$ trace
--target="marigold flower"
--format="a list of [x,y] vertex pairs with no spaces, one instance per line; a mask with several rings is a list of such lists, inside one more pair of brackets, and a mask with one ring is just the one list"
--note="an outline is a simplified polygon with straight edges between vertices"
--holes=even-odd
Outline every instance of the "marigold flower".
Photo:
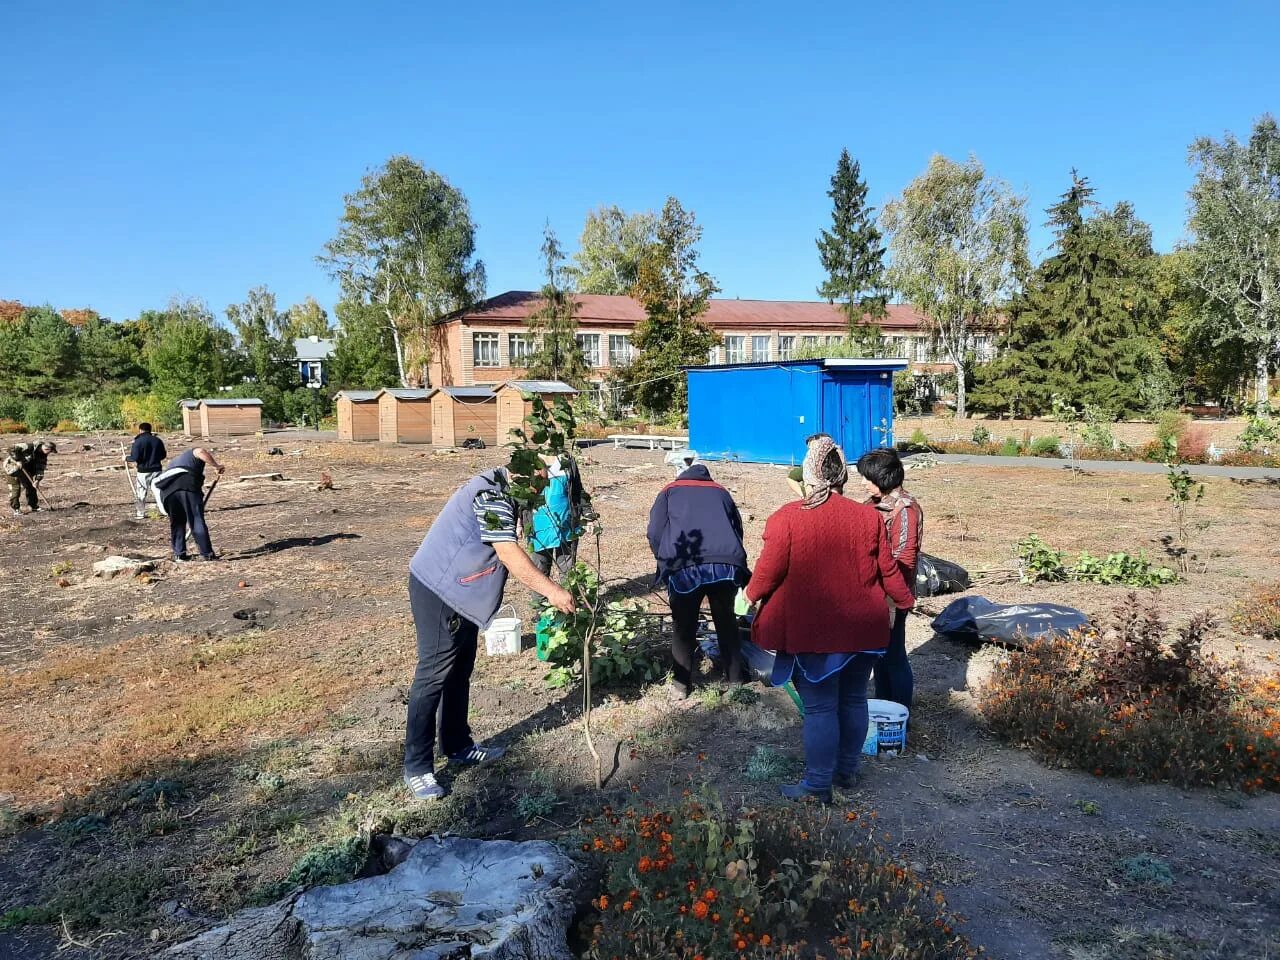
[[717,913],[711,913],[711,921],[714,923],[720,923],[720,915],[717,911]]
[[633,908],[633,904],[631,900],[628,900],[623,903],[621,908],[623,912],[629,912]]
[[763,946],[768,947],[772,942],[772,936],[766,933],[761,936],[758,942]]
[[717,891],[713,888],[709,888],[702,894],[702,899],[708,903],[714,903],[718,897]]
[[692,912],[695,918],[701,920],[706,918],[709,912],[709,909],[706,903],[700,900],[693,905]]
[[608,895],[601,895],[598,901],[598,908],[602,910],[607,909],[610,903]]

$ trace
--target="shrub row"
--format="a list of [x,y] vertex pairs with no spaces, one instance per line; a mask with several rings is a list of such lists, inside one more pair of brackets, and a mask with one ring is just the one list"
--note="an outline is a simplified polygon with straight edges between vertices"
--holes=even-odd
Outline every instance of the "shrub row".
[[1280,682],[1222,662],[1202,649],[1203,639],[1212,622],[1203,614],[1169,640],[1169,630],[1153,607],[1141,605],[1134,594],[1116,610],[1110,628],[1101,634],[1089,632],[1029,642],[997,667],[990,682],[980,692],[980,709],[994,732],[1007,741],[1026,747],[1049,764],[1076,767],[1096,774],[1145,781],[1165,781],[1181,786],[1221,786],[1252,792],[1280,790]]

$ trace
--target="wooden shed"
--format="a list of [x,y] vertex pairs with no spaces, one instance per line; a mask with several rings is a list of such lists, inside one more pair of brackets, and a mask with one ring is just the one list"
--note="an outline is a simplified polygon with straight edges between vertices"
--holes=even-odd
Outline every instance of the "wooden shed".
[[572,399],[579,392],[564,382],[549,380],[512,380],[504,383],[494,390],[497,397],[497,433],[501,442],[509,442],[511,430],[521,427],[525,418],[532,410],[530,395],[540,396],[548,405],[553,404],[558,395]]
[[496,446],[498,442],[497,421],[497,398],[494,392],[486,387],[464,387],[448,386],[439,388],[431,398],[432,418],[432,436],[435,444],[448,447],[460,446],[467,438],[478,438],[488,446]]
[[187,435],[214,438],[255,434],[262,430],[261,414],[262,400],[255,398],[208,398],[181,401],[184,431]]
[[185,399],[180,402],[182,417],[183,435],[188,436],[197,436],[200,430],[199,409],[199,400]]
[[348,441],[379,440],[379,408],[378,399],[380,390],[346,390],[338,392],[334,397],[337,420],[338,439]]
[[385,443],[431,443],[433,438],[432,396],[438,391],[431,389],[406,388],[386,388],[378,393],[378,438]]

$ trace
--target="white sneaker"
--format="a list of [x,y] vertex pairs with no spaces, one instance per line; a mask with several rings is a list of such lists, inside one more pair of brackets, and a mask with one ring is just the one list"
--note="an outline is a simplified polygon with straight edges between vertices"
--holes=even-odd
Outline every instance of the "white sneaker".
[[406,771],[404,775],[404,780],[415,800],[430,801],[442,798],[448,793],[437,781],[433,773],[426,773],[415,775],[411,775]]

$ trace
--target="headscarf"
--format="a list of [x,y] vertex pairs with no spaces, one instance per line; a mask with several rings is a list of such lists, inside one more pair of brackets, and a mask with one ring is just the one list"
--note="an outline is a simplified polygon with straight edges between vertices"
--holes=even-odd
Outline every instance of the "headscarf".
[[841,448],[828,436],[820,435],[810,442],[802,467],[803,477],[806,490],[803,509],[814,509],[826,502],[833,488],[844,488],[848,475],[847,465]]

